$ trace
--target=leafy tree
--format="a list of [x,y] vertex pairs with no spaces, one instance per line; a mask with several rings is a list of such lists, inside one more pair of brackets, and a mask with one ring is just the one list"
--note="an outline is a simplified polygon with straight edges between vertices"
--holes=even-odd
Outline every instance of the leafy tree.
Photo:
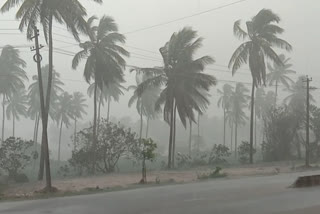
[[24,169],[31,159],[30,155],[28,155],[26,151],[32,146],[33,142],[31,141],[25,141],[19,138],[18,138],[11,137],[2,142],[2,143],[0,147],[0,168],[8,173],[9,177],[15,179],[19,172]]
[[220,97],[218,101],[218,107],[222,107],[224,112],[223,119],[224,117],[224,126],[223,143],[225,146],[226,142],[226,114],[228,110],[229,112],[230,104],[230,100],[233,88],[232,86],[228,84],[224,84],[222,90],[218,89],[218,94],[219,92]]
[[0,95],[2,95],[2,105],[3,109],[2,126],[2,141],[4,141],[5,114],[5,107],[6,101],[11,99],[13,93],[20,89],[25,88],[24,82],[27,78],[26,73],[23,69],[24,69],[26,65],[25,61],[21,59],[19,51],[11,46],[7,45],[2,50],[0,56]]
[[281,66],[283,63],[274,50],[273,47],[284,49],[288,51],[292,49],[291,45],[283,39],[277,38],[278,34],[282,34],[284,30],[276,24],[280,22],[280,17],[272,12],[271,10],[263,9],[250,20],[246,22],[247,32],[240,27],[241,21],[239,20],[235,22],[233,28],[235,36],[242,40],[246,40],[235,51],[230,59],[229,66],[232,70],[232,74],[235,74],[243,64],[249,63],[249,67],[251,72],[252,78],[251,108],[250,125],[250,145],[251,149],[250,158],[250,163],[253,163],[253,136],[254,106],[255,88],[262,84],[265,84],[266,80],[266,64],[265,62],[266,58],[275,63]]
[[28,103],[25,89],[23,88],[21,88],[14,92],[13,92],[7,106],[6,113],[7,118],[9,119],[12,117],[13,126],[12,131],[13,131],[12,136],[15,137],[15,119],[19,120],[20,118],[20,116],[22,116],[26,117],[27,115],[27,103]]
[[120,158],[125,157],[130,157],[131,155],[132,148],[136,146],[138,142],[136,138],[136,134],[129,129],[125,128],[102,119],[100,123],[99,131],[97,141],[98,143],[95,151],[92,151],[92,127],[85,129],[81,131],[77,134],[77,144],[76,150],[73,151],[72,156],[70,162],[72,166],[82,170],[82,167],[85,167],[88,173],[92,173],[92,160],[91,156],[93,152],[94,152],[96,156],[95,167],[99,172],[105,173],[109,173],[114,171],[117,163]]
[[[246,94],[250,91],[241,83],[237,83],[235,89],[236,90],[232,92],[232,94],[230,98],[230,109],[228,113],[231,120],[234,124],[235,128],[235,147],[236,149],[237,147],[237,138],[238,138],[237,134],[238,130],[238,126],[245,125],[247,118],[246,114],[245,114],[244,110],[247,106],[247,102],[249,98],[250,97]],[[235,158],[237,155],[237,150],[235,149]]]
[[194,60],[194,56],[196,52],[202,45],[202,38],[197,38],[197,32],[189,28],[184,28],[180,31],[173,34],[168,42],[160,50],[163,60],[164,66],[155,68],[139,68],[139,71],[146,73],[154,73],[153,77],[149,78],[138,86],[137,93],[141,94],[151,86],[161,88],[161,92],[159,98],[156,103],[156,110],[162,105],[164,105],[163,111],[164,119],[170,126],[168,161],[168,168],[172,168],[174,161],[175,133],[176,115],[177,111],[180,119],[185,128],[187,119],[195,120],[194,110],[200,113],[204,111],[209,103],[209,99],[201,94],[201,90],[208,91],[211,86],[216,84],[216,80],[213,76],[203,73],[205,66],[214,62],[214,60],[209,56],[204,56]]
[[288,75],[297,73],[295,72],[297,71],[291,70],[292,64],[289,64],[290,58],[286,58],[284,54],[282,54],[278,56],[283,63],[282,65],[278,65],[277,63],[273,63],[273,66],[271,66],[268,62],[268,68],[270,72],[270,73],[267,74],[267,79],[269,83],[270,87],[271,85],[275,85],[275,106],[277,101],[278,90],[279,82],[287,88],[291,87],[290,86],[293,82],[292,80]]
[[58,150],[58,162],[60,162],[61,140],[62,130],[64,124],[67,129],[70,124],[70,119],[74,117],[73,113],[74,111],[73,110],[72,95],[66,92],[63,92],[59,97],[55,114],[55,118],[57,122],[57,123],[60,127],[59,135]]
[[[103,86],[113,82],[123,82],[123,70],[125,69],[126,63],[123,56],[129,56],[129,53],[118,44],[125,44],[125,36],[119,33],[118,32],[118,26],[111,17],[103,16],[96,27],[93,23],[97,18],[93,16],[94,17],[89,18],[87,22],[88,35],[90,40],[80,44],[82,50],[75,55],[72,62],[73,69],[77,68],[81,60],[86,59],[86,63],[84,71],[84,77],[89,84],[92,78],[95,82],[94,93],[94,104],[93,135],[92,150],[95,151],[96,144],[97,128],[97,92],[98,86],[103,92]],[[93,153],[93,172],[95,171],[94,164],[95,155]]]
[[142,178],[140,182],[141,184],[147,183],[147,177],[146,173],[147,169],[146,165],[146,161],[154,161],[156,156],[155,151],[156,147],[157,149],[157,144],[153,142],[154,141],[150,138],[146,139],[141,139],[141,141],[131,151],[137,160],[142,162]]
[[264,119],[264,130],[266,139],[263,143],[262,147],[263,159],[266,161],[274,161],[289,160],[292,156],[292,143],[294,138],[297,131],[296,124],[298,119],[297,115],[293,112],[286,106],[281,106],[283,107],[278,107],[270,110]]
[[76,139],[77,127],[77,123],[78,119],[82,119],[83,115],[87,113],[86,112],[85,109],[87,108],[87,104],[85,104],[86,100],[81,92],[74,92],[72,97],[71,104],[72,106],[71,111],[72,117],[74,121],[74,147],[76,144]]
[[[238,148],[239,160],[240,163],[244,164],[249,163],[250,157],[250,153],[252,152],[250,143],[246,141],[242,141],[242,142]],[[254,147],[253,149],[253,153],[256,153],[256,149]]]
[[227,162],[226,158],[230,156],[231,154],[228,147],[224,145],[220,144],[219,145],[215,144],[213,147],[209,156],[209,160],[208,163],[211,164],[223,164],[227,163]]

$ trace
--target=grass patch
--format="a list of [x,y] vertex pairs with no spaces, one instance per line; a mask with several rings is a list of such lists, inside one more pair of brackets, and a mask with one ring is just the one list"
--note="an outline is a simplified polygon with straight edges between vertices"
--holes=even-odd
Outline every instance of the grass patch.
[[226,177],[228,175],[225,173],[221,173],[222,168],[217,166],[215,170],[208,173],[201,173],[197,174],[197,178],[198,180],[213,179]]

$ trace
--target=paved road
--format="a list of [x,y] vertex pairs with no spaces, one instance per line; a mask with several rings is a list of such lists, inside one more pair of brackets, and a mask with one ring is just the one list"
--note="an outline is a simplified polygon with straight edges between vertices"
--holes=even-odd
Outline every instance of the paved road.
[[[44,214],[48,213],[53,214],[198,214],[281,214],[320,214],[320,188],[313,188],[293,189],[288,187],[299,175],[312,173],[295,173],[293,174],[283,174],[274,176],[258,177],[252,177],[236,179],[214,180],[206,182],[178,185],[163,186],[157,187],[105,193],[98,194],[30,201],[0,203],[0,214]],[[320,174],[320,171],[316,171],[311,174]]]

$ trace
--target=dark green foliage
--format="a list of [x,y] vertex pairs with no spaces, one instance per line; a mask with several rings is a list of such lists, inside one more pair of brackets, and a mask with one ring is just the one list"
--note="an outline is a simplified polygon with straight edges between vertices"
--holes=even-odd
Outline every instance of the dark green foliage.
[[263,161],[274,161],[287,160],[291,158],[292,154],[292,143],[297,131],[298,126],[297,125],[299,121],[296,114],[291,111],[285,106],[282,107],[274,108],[270,110],[268,114],[264,118],[264,124],[265,140],[262,145]]
[[0,149],[0,167],[3,171],[7,172],[10,178],[14,179],[26,166],[30,161],[31,157],[26,151],[33,145],[33,141],[25,141],[19,138],[10,137],[3,142],[2,143]]
[[222,168],[220,167],[215,167],[217,168],[213,171],[208,173],[201,173],[197,175],[197,179],[201,180],[208,179],[212,179],[225,177],[228,175],[225,173],[221,173]]
[[227,163],[227,160],[225,158],[229,157],[231,154],[228,147],[221,144],[217,145],[215,144],[212,149],[210,154],[208,163],[211,164],[223,164]]
[[208,154],[205,152],[198,152],[191,156],[187,154],[177,153],[177,166],[180,168],[186,168],[199,166],[203,166],[208,164]]
[[13,178],[16,183],[25,183],[29,182],[29,180],[26,174],[22,173],[17,173],[19,174],[16,174],[14,178]]
[[[136,134],[129,129],[123,127],[118,124],[114,124],[103,119],[102,119],[99,126],[99,132],[97,138],[97,143],[95,152],[95,156],[96,162],[95,166],[98,171],[102,173],[108,173],[113,172],[118,161],[122,157],[130,157],[132,148],[137,146],[138,141],[136,138]],[[92,168],[92,126],[79,132],[76,137],[77,145],[72,153],[72,157],[69,161],[70,165],[72,166],[81,174],[84,172],[90,173]]]
[[[250,153],[250,143],[247,141],[242,141],[241,145],[238,148],[239,162],[243,164],[245,164],[249,163]],[[256,149],[253,149],[253,154],[257,153],[256,152]]]
[[70,174],[70,170],[69,165],[66,164],[66,165],[60,167],[58,171],[58,175],[63,176],[61,177],[66,177]]

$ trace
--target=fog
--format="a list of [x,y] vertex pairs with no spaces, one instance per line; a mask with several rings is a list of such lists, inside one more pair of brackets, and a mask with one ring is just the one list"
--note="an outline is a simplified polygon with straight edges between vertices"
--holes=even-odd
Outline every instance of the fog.
[[[162,47],[172,34],[186,26],[191,26],[204,40],[203,46],[198,53],[199,56],[210,55],[217,61],[208,67],[205,72],[215,76],[218,80],[218,85],[212,88],[210,92],[210,104],[205,117],[211,118],[211,123],[202,124],[202,129],[208,132],[214,128],[213,132],[221,136],[207,135],[208,144],[212,144],[222,138],[221,134],[222,126],[222,109],[217,107],[218,94],[217,89],[227,82],[234,85],[237,81],[244,82],[249,89],[252,78],[246,65],[233,76],[227,67],[231,55],[240,42],[233,35],[233,23],[239,19],[247,20],[263,8],[271,9],[281,17],[281,25],[286,31],[281,37],[292,44],[294,50],[290,53],[285,53],[287,57],[291,57],[291,63],[298,74],[292,75],[292,79],[296,80],[298,76],[306,74],[314,78],[311,85],[315,87],[320,87],[320,78],[318,63],[320,45],[317,15],[320,9],[320,2],[309,0],[302,1],[294,0],[254,0],[242,1],[226,7],[207,12],[207,10],[234,2],[230,0],[187,0],[161,0],[121,0],[113,1],[107,0],[101,5],[90,2],[83,1],[89,16],[94,15],[100,16],[107,15],[113,17],[119,27],[119,32],[125,34],[127,39],[125,48],[131,53],[131,57],[127,59],[127,64],[142,67],[161,66],[161,56],[158,50]],[[74,55],[79,49],[77,43],[64,27],[54,23],[54,47],[58,50],[54,54],[54,67],[61,75],[61,79],[64,83],[63,89],[69,92],[79,91],[86,95],[88,86],[83,77],[83,64],[76,70],[71,69],[71,61]],[[30,51],[28,46],[33,46],[33,43],[25,39],[25,34],[13,29],[18,29],[18,21],[14,20],[15,9],[0,15],[0,48],[8,44],[15,46],[21,51],[22,57],[27,63],[27,73],[30,81],[36,73],[36,64],[32,59],[34,53]],[[112,103],[111,110],[111,116],[114,121],[130,117],[134,128],[138,129],[137,121],[139,117],[135,107],[128,108],[128,101],[133,92],[125,92],[118,103]],[[16,125],[16,135],[25,138],[31,139],[33,134],[33,121],[26,119],[22,119]],[[55,123],[50,122],[50,148],[55,150],[58,130]],[[87,98],[88,113],[80,123],[87,123],[92,120],[93,105],[92,98]],[[130,73],[128,67],[125,73],[126,87],[135,84],[135,73]],[[177,141],[184,141],[183,136],[187,135],[181,126],[178,130]],[[43,58],[42,65],[47,64],[48,48],[43,48],[42,52]],[[69,139],[72,132],[72,128],[63,135],[64,147]],[[249,131],[248,124],[240,132],[244,138],[248,137]],[[167,129],[162,137],[156,132],[150,134],[163,141],[168,133]],[[6,137],[11,131],[11,123],[9,119],[5,128]],[[280,86],[279,93],[279,101],[287,95]],[[40,31],[40,42],[46,45],[41,31]],[[102,108],[102,116],[106,116],[106,108]],[[214,126],[219,120],[220,127]],[[317,92],[313,97],[318,100]],[[0,6],[5,1],[0,0]],[[193,13],[198,15],[190,17]],[[169,22],[181,18],[177,21]],[[81,37],[83,42],[85,37]],[[163,142],[165,146],[167,142]]]

